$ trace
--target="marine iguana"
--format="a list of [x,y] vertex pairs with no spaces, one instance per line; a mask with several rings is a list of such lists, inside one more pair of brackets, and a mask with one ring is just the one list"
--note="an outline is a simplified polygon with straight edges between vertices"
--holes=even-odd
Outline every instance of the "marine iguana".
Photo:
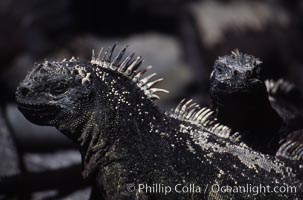
[[228,126],[234,130],[242,133],[242,140],[247,144],[254,149],[264,153],[275,154],[279,148],[281,141],[289,134],[293,131],[303,128],[303,119],[302,110],[303,112],[302,96],[299,90],[292,84],[282,79],[277,81],[269,80],[264,81],[262,74],[261,61],[253,56],[241,53],[237,49],[230,54],[223,57],[219,57],[215,62],[213,70],[210,77],[210,92],[212,100],[212,108],[215,112],[216,118],[223,124]]
[[[94,186],[91,199],[238,199],[281,199],[302,197],[302,181],[296,178],[296,172],[284,162],[274,158],[254,151],[233,137],[228,127],[221,125],[208,117],[213,113],[209,109],[200,107],[191,101],[183,101],[171,112],[163,113],[153,104],[153,99],[159,99],[155,92],[166,90],[151,87],[161,80],[149,81],[155,74],[143,78],[143,74],[151,67],[140,70],[139,66],[142,62],[141,56],[133,60],[134,53],[125,58],[126,48],[122,49],[112,61],[115,46],[95,57],[94,53],[90,62],[73,58],[69,60],[55,61],[38,64],[33,69],[19,85],[16,91],[16,99],[20,110],[29,121],[39,125],[48,125],[56,127],[79,146],[83,161],[83,176],[92,180]],[[257,186],[270,187],[271,191],[276,187],[296,186],[296,191],[280,192],[261,192],[257,194],[250,190],[245,192],[227,191],[225,186],[259,187]],[[159,186],[171,188],[170,192],[164,193]],[[225,190],[217,191],[218,185],[225,187]],[[143,189],[140,184],[151,187]],[[183,187],[189,189],[180,192]]]

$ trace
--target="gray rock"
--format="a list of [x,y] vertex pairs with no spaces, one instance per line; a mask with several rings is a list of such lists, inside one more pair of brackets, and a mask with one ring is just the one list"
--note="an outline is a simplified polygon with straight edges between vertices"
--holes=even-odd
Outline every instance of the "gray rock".
[[14,142],[11,133],[10,133],[4,118],[2,110],[0,108],[0,156],[2,160],[0,163],[0,177],[4,176],[15,175],[19,173],[20,173],[19,165],[18,160],[18,156]]

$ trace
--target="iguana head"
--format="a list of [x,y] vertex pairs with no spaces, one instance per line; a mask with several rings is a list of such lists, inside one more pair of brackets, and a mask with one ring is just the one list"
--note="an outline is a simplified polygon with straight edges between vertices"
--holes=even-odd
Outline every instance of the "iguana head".
[[101,120],[102,116],[98,116],[98,113],[108,113],[115,114],[122,109],[126,110],[127,115],[131,114],[135,108],[140,111],[141,107],[147,106],[145,102],[159,98],[155,93],[161,91],[166,92],[166,90],[151,87],[163,79],[160,79],[150,82],[149,81],[155,74],[142,78],[142,76],[150,67],[140,70],[138,70],[142,60],[141,56],[133,59],[134,53],[124,58],[123,58],[127,48],[122,49],[112,61],[112,58],[115,46],[102,53],[102,50],[96,58],[93,52],[92,60],[88,62],[74,59],[50,62],[46,61],[40,64],[36,64],[34,68],[19,85],[16,92],[16,99],[20,110],[28,120],[39,125],[51,125],[55,126],[61,130],[68,129],[76,129],[94,115],[94,118]]
[[20,110],[29,121],[41,125],[53,125],[64,117],[65,118],[71,118],[76,119],[76,116],[85,115],[92,105],[91,101],[94,99],[94,93],[90,77],[91,73],[91,70],[85,62],[81,62],[73,58],[68,61],[65,60],[57,62],[50,62],[46,61],[40,64],[36,64],[34,68],[19,85],[16,92],[16,99]]
[[240,53],[237,49],[230,54],[223,57],[219,57],[215,62],[210,78],[210,82],[211,86],[210,89],[211,95],[214,101],[218,103],[225,103],[221,101],[233,100],[239,98],[245,98],[251,95],[255,95],[258,91],[266,89],[264,83],[261,77],[261,66],[260,68],[261,61],[253,56]]

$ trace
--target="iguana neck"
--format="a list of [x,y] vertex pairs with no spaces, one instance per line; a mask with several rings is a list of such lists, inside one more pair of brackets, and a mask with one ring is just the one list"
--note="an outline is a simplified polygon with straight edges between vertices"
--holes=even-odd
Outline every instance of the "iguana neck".
[[[77,135],[76,142],[79,144],[84,167],[83,176],[87,177],[94,173],[96,169],[99,169],[114,161],[132,158],[133,155],[142,152],[145,158],[148,158],[146,147],[142,147],[142,140],[147,141],[153,146],[158,146],[162,141],[160,134],[163,132],[167,132],[169,120],[166,115],[162,114],[153,103],[143,95],[125,95],[120,98],[107,98],[104,94],[99,94],[96,98],[94,108],[89,117],[85,118],[83,124],[79,125],[79,129],[74,129],[80,133],[72,133],[72,135]],[[101,91],[105,93],[109,91]],[[154,150],[150,152],[155,152]]]
[[236,96],[229,101],[225,101],[221,104],[213,104],[214,108],[216,111],[216,115],[219,121],[233,129],[234,131],[238,131],[242,132],[242,140],[254,149],[260,151],[264,153],[272,154],[276,151],[278,147],[279,135],[279,131],[282,126],[282,120],[277,113],[271,106],[266,92],[261,92],[245,96],[240,96],[243,98],[236,98]]
[[281,125],[281,120],[276,111],[272,108],[267,95],[266,91],[260,91],[253,94],[243,95],[235,95],[229,98],[224,98],[226,99],[218,104],[214,101],[213,106],[216,111],[217,116],[220,121],[225,124],[237,130],[244,130],[253,128],[257,126],[257,128],[263,129],[267,127],[269,128],[278,127]]

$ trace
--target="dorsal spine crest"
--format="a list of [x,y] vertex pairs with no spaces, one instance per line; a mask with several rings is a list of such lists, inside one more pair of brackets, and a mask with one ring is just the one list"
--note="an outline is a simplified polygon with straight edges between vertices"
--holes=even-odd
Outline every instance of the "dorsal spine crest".
[[117,44],[114,44],[110,50],[106,50],[102,56],[103,48],[99,51],[97,58],[95,55],[95,50],[92,51],[92,58],[90,62],[92,65],[97,66],[96,71],[99,71],[98,68],[104,68],[109,70],[114,71],[130,79],[131,81],[135,82],[140,89],[143,90],[146,96],[151,99],[160,99],[160,97],[154,93],[159,92],[170,93],[167,90],[159,88],[153,88],[153,86],[163,80],[163,77],[153,81],[149,80],[157,74],[155,73],[143,78],[142,76],[149,70],[153,67],[149,66],[140,70],[138,70],[143,61],[142,57],[140,56],[133,60],[134,53],[131,54],[124,59],[123,58],[126,52],[127,46],[122,49],[118,54],[112,62],[112,57]]
[[237,132],[234,133],[230,128],[226,126],[219,123],[217,119],[213,116],[214,112],[210,109],[206,107],[201,108],[197,103],[194,103],[192,99],[188,100],[183,99],[171,113],[170,116],[176,119],[200,126],[201,126],[211,133],[223,138],[226,138],[234,142],[240,143],[242,146],[241,139],[241,135]]

